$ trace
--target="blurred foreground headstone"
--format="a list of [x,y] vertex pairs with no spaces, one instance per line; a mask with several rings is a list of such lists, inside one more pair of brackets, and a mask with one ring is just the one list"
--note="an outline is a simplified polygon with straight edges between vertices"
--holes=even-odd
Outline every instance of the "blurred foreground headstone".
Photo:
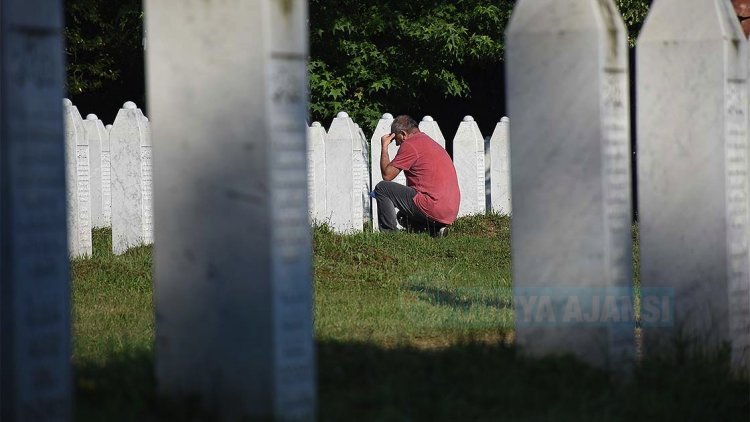
[[186,2],[182,0],[149,0],[145,2],[149,101],[154,143],[156,241],[155,247],[156,377],[159,396],[172,401],[195,403],[221,420],[314,420],[316,412],[315,371],[313,332],[311,238],[307,205],[306,115],[307,111],[307,1],[233,0],[218,2]]

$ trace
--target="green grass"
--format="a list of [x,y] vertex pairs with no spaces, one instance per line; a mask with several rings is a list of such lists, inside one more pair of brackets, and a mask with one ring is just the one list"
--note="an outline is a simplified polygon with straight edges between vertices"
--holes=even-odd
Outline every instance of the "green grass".
[[[512,327],[509,219],[492,215],[459,219],[448,238],[434,239],[424,235],[363,233],[351,236],[337,236],[324,227],[315,228],[315,294],[320,406],[320,420],[326,421],[529,420],[747,420],[750,413],[750,382],[731,373],[726,355],[702,358],[681,356],[665,361],[646,360],[627,381],[567,357],[535,360],[520,356],[512,344]],[[95,231],[95,257],[73,262],[76,389],[77,395],[76,420],[92,421],[145,420],[205,420],[191,409],[165,408],[155,403],[153,372],[153,321],[150,247],[137,248],[120,257],[111,255],[106,231]]]

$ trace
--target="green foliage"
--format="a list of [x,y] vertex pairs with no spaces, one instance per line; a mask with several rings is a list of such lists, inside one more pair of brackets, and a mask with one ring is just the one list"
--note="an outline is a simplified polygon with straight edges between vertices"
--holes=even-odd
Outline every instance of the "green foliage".
[[639,32],[648,12],[651,0],[616,0],[616,3],[629,30],[629,39],[631,47],[635,45]]
[[[502,62],[504,51],[504,33],[516,0],[411,0],[407,2],[396,0],[309,0],[311,55],[309,65],[311,103],[310,112],[313,120],[327,120],[343,109],[364,126],[371,125],[383,111],[397,112],[418,109],[431,97],[456,98],[468,97],[473,93],[467,77],[469,70],[480,68],[492,69]],[[112,84],[134,84],[126,78],[134,73],[142,73],[143,48],[142,39],[143,14],[140,0],[125,0],[114,2],[103,0],[66,0],[66,29],[68,68],[68,91],[73,95],[96,92],[109,92]],[[650,0],[615,0],[631,32],[631,46],[635,40],[649,7]],[[142,93],[136,91],[129,97],[140,98]]]
[[140,0],[123,0],[115,2],[103,0],[66,0],[65,5],[66,24],[65,29],[67,65],[67,78],[68,92],[72,95],[95,91],[112,82],[120,80],[123,70],[142,61],[143,50],[142,45],[142,26],[143,14]]
[[407,2],[392,0],[310,0],[311,41],[310,82],[312,119],[317,120],[328,118],[345,109],[361,124],[373,123],[385,109],[394,111],[416,107],[423,101],[427,92],[437,92],[447,97],[467,97],[470,93],[470,88],[462,72],[467,66],[486,65],[501,62],[504,50],[503,35],[513,4],[511,0],[460,0],[454,1],[414,0]]

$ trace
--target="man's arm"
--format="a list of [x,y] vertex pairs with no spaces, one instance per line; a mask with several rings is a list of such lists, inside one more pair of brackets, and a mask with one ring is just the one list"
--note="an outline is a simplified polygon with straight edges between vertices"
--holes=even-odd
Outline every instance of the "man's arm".
[[395,137],[395,134],[391,133],[391,134],[384,135],[381,139],[381,147],[380,167],[383,180],[387,181],[391,181],[399,174],[401,170],[397,168],[390,164],[391,163],[388,152],[388,147]]

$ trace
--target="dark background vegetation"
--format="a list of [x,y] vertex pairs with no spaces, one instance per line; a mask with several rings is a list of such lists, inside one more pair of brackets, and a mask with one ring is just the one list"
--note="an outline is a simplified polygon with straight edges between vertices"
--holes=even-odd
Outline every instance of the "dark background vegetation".
[[[418,119],[429,113],[440,122],[447,137],[451,136],[463,116],[469,114],[475,117],[485,135],[489,135],[505,112],[504,77],[504,32],[516,0],[313,0],[309,0],[310,30],[310,121],[318,120],[327,126],[338,111],[345,110],[366,129],[371,129],[382,113],[408,113]],[[145,92],[143,14],[140,0],[66,0],[66,26],[69,96],[83,114],[95,113],[107,124],[112,122],[117,112],[125,101],[134,101],[148,114]],[[631,33],[631,46],[647,12],[649,0],[616,0]]]

